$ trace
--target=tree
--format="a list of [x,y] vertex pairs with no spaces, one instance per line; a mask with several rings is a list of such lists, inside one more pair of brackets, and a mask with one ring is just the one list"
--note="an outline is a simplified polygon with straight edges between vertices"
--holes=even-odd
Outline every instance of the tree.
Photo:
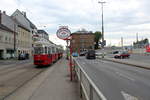
[[135,42],[133,42],[133,46],[137,48],[145,47],[148,43],[149,45],[149,41],[146,37],[143,41],[143,39],[139,41]]
[[143,41],[144,44],[149,44],[149,41],[146,37]]
[[95,40],[94,38],[95,44],[95,49],[98,49],[99,44],[99,40],[103,37],[102,36],[101,32],[97,31],[93,34],[95,35]]

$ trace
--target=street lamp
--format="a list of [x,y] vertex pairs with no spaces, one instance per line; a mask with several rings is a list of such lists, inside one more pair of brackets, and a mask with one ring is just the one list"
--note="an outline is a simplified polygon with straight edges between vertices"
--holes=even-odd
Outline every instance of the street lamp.
[[102,6],[101,5],[102,9],[101,7],[102,11],[102,44],[101,42],[102,48],[103,48],[106,43],[105,44],[106,41],[104,39],[104,27],[103,23],[104,25],[103,18],[103,4],[107,2],[99,1],[98,4],[99,2]]

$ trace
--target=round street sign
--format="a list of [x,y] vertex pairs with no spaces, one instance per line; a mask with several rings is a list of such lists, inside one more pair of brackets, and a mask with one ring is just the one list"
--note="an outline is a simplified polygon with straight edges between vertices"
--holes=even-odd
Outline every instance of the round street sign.
[[57,34],[57,37],[64,40],[68,38],[69,37],[71,33],[69,29],[66,27],[60,27],[57,31],[56,36]]

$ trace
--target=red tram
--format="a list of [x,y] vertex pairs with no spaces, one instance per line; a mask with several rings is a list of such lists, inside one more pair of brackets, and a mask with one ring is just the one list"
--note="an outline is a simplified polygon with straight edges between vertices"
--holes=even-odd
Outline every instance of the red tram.
[[62,58],[63,54],[63,51],[61,47],[57,45],[53,44],[52,43],[48,41],[43,39],[44,40],[37,41],[35,42],[34,49],[34,65],[45,66],[45,65],[49,65],[55,62],[59,59]]

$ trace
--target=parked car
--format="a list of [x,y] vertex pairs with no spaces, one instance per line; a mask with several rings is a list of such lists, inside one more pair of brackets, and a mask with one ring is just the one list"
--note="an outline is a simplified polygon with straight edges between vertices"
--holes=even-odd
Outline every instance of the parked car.
[[25,59],[29,59],[29,54],[27,52],[25,55]]
[[118,51],[113,51],[112,54],[118,54],[120,52]]
[[82,51],[82,53],[81,51],[79,55],[81,56],[85,56],[87,52],[88,51]]
[[74,57],[78,57],[78,53],[77,52],[73,52],[72,55]]
[[95,59],[96,57],[95,50],[88,50],[86,54],[86,58],[89,59]]
[[121,51],[113,56],[115,57],[113,58],[123,58],[121,59],[125,58],[129,58],[130,56],[130,54],[126,51]]
[[19,53],[18,60],[25,60],[26,58],[25,54],[24,53],[21,53],[20,55]]

